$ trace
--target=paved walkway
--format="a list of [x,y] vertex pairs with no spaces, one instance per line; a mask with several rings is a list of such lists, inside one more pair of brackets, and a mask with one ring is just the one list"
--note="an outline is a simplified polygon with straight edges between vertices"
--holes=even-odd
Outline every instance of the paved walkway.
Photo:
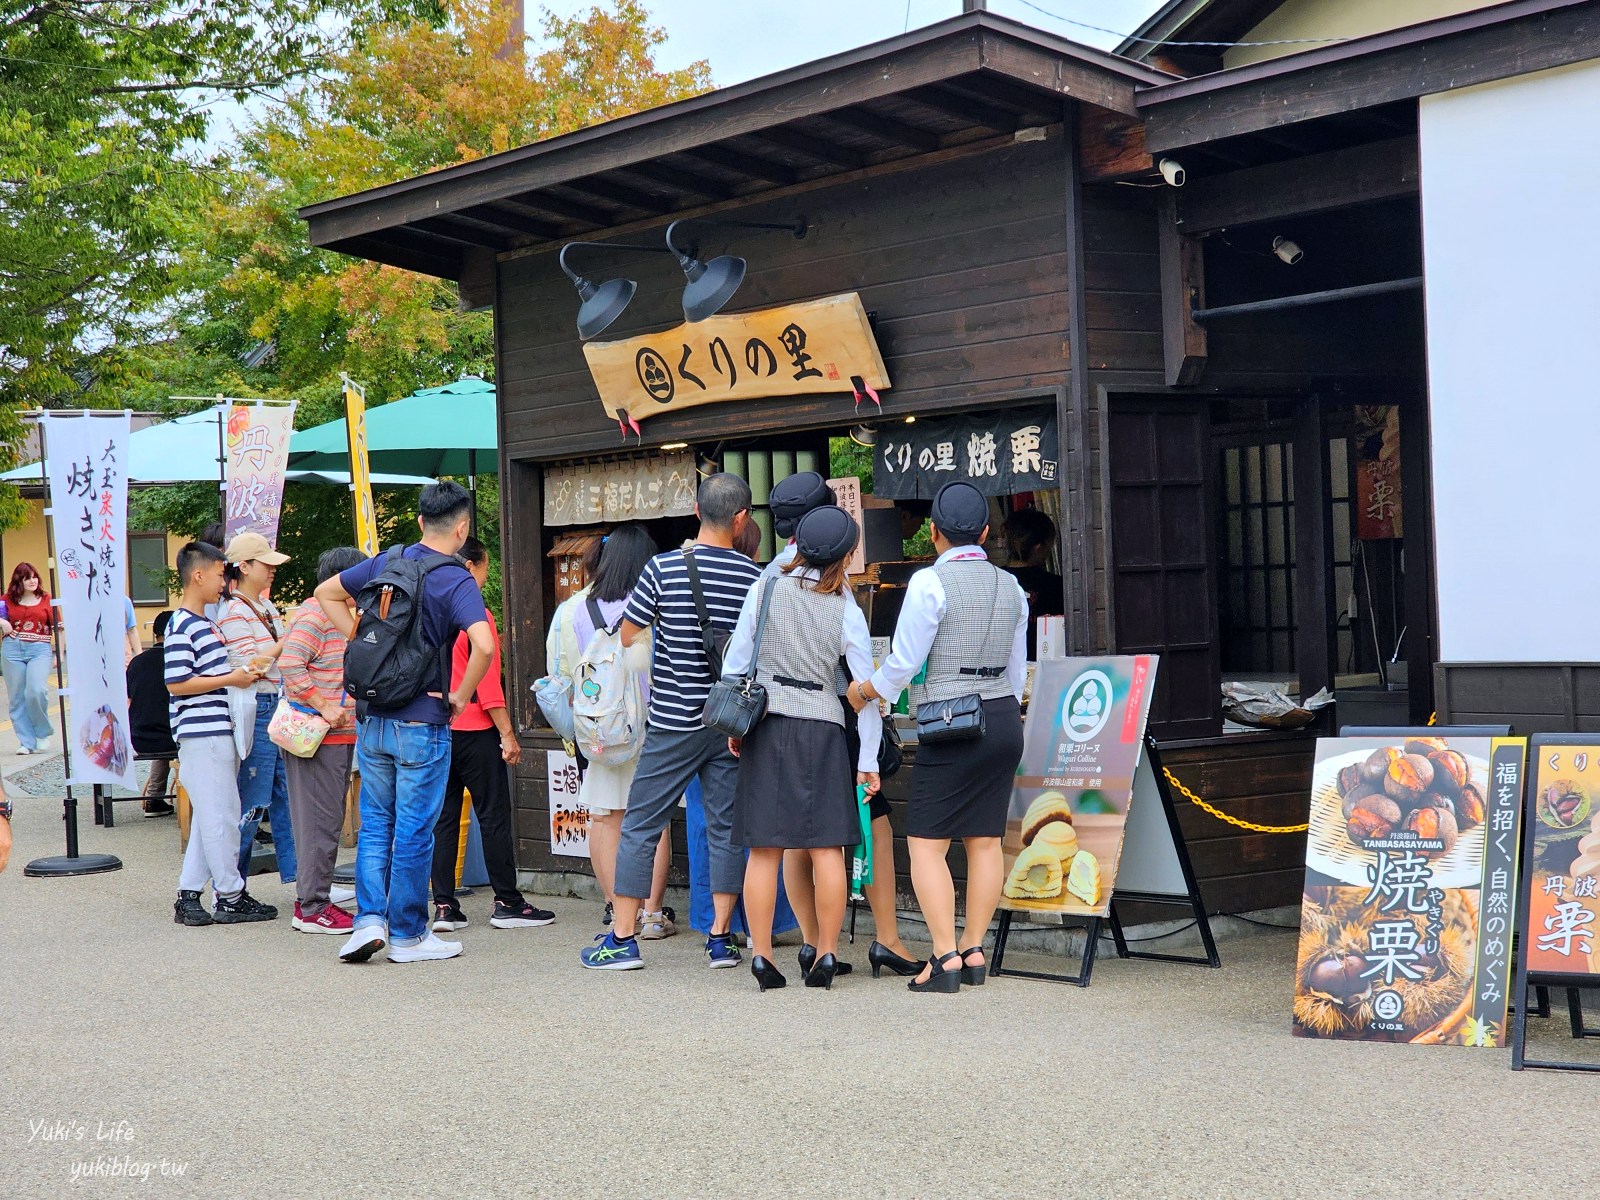
[[[759,996],[747,971],[710,972],[690,935],[648,946],[649,969],[626,975],[583,973],[574,956],[598,926],[593,902],[555,900],[560,922],[543,930],[497,931],[486,926],[487,895],[469,898],[465,956],[443,964],[343,966],[335,938],[293,934],[287,923],[184,929],[169,918],[178,858],[174,823],[132,817],[109,831],[85,824],[83,848],[122,855],[123,872],[75,879],[25,879],[25,860],[61,849],[57,801],[22,798],[12,868],[0,876],[0,1193],[10,1198],[130,1193],[126,1178],[75,1171],[150,1171],[136,1194],[197,1197],[962,1196],[1336,1196],[1449,1197],[1584,1193],[1597,1177],[1586,1124],[1597,1094],[1592,1077],[1510,1072],[1505,1052],[1308,1042],[1289,1036],[1290,934],[1224,942],[1224,970],[1104,960],[1089,991],[1005,978],[954,997],[909,995],[900,981],[858,973],[824,994],[797,987]],[[293,896],[273,878],[254,882],[259,895],[288,909]]]

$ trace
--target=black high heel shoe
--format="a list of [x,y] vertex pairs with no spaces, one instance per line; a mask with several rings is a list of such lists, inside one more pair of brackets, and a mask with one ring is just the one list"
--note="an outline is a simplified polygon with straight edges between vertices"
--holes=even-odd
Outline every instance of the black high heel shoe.
[[914,976],[921,972],[922,962],[901,957],[888,949],[876,940],[870,944],[868,957],[873,976],[879,978],[881,969],[888,968],[892,973],[902,976]]
[[[816,947],[808,943],[803,943],[798,953],[798,961],[802,975],[809,976],[817,960],[817,952]],[[836,960],[836,969],[835,974],[840,977],[850,974],[854,970],[851,963]],[[920,970],[920,963],[916,969]]]
[[805,978],[805,986],[809,988],[823,988],[829,990],[840,965],[834,954],[823,954],[816,962],[812,970],[808,972]]
[[752,958],[751,970],[758,984],[759,991],[764,992],[770,988],[777,989],[786,987],[786,978],[771,961],[758,955]]
[[[907,986],[913,992],[955,993],[959,990],[961,979],[959,968],[961,957],[959,951],[952,951],[936,959],[930,959],[931,973],[925,982],[910,981]],[[957,967],[947,966],[953,959]]]
[[979,986],[985,983],[987,972],[987,963],[975,964],[969,964],[967,960],[970,955],[984,953],[981,944],[961,952],[960,982],[964,985]]

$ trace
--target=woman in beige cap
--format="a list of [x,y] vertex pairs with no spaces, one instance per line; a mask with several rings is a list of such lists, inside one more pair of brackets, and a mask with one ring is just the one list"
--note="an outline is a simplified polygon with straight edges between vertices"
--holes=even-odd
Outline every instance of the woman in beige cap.
[[278,662],[285,631],[280,614],[268,596],[278,566],[290,560],[288,555],[275,551],[263,536],[253,531],[236,534],[225,549],[231,590],[222,602],[217,621],[231,664],[235,669],[268,666],[255,685],[255,728],[250,753],[241,761],[238,778],[243,818],[241,824],[240,873],[248,882],[253,845],[262,820],[270,814],[273,843],[281,882],[294,883],[297,873],[285,768],[278,748],[267,733],[282,688]]

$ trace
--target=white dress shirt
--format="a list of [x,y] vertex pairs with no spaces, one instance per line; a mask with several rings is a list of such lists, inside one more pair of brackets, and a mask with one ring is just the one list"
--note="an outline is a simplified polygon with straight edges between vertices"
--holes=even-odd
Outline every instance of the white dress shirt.
[[[724,675],[742,675],[750,670],[761,597],[767,585],[766,579],[751,587],[743,605],[736,627],[724,656]],[[870,677],[874,669],[868,625],[863,614],[852,598],[845,610],[839,653],[846,659],[852,679],[860,682]],[[876,772],[882,731],[881,711],[876,703],[869,703],[856,717],[861,746],[856,769],[862,772]],[[815,567],[806,567],[797,572],[801,577],[814,580],[821,576]],[[785,631],[773,628],[770,623],[763,637],[784,636]]]
[[[874,691],[892,704],[925,664],[939,626],[945,616],[947,600],[943,585],[933,568],[917,570],[909,582],[898,619],[889,657],[871,679]],[[1020,704],[1026,676],[1026,633],[1028,621],[1028,605],[1025,593],[1010,572],[1000,571],[1002,585],[1016,589],[1021,605],[1021,615],[1014,631],[1006,678]],[[970,545],[951,548],[939,556],[934,565],[964,559],[988,559],[982,546]]]

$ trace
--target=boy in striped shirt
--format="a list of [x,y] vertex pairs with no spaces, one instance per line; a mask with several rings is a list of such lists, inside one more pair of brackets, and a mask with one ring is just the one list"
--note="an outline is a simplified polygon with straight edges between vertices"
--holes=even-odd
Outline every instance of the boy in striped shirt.
[[[209,543],[189,542],[178,552],[177,567],[183,591],[163,646],[164,677],[170,698],[170,724],[178,749],[180,775],[193,806],[190,838],[183,860],[174,911],[175,923],[192,926],[272,920],[278,911],[249,897],[238,867],[241,806],[237,785],[238,761],[228,703],[222,689],[232,687],[252,688],[262,673],[232,669],[217,627],[204,615],[208,605],[216,605],[224,588],[224,555]],[[215,895],[215,907],[209,914],[199,900],[209,878]]]

